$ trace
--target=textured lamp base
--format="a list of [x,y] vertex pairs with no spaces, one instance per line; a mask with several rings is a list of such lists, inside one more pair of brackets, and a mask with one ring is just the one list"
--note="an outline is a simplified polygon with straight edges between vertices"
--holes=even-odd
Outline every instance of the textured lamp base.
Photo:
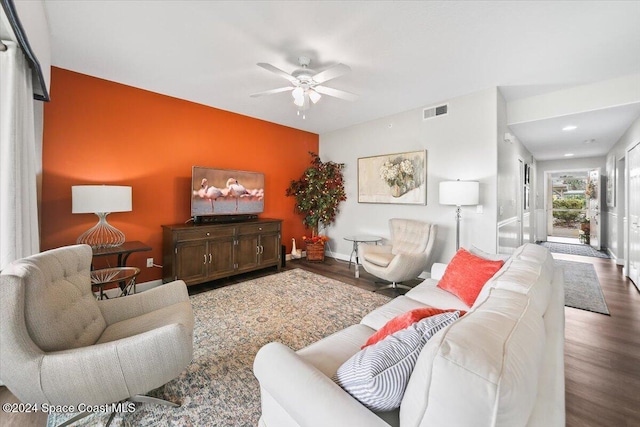
[[107,213],[95,213],[99,218],[98,223],[93,227],[82,234],[77,240],[77,244],[86,244],[94,248],[108,248],[121,246],[125,241],[125,237],[124,233],[109,224],[106,219]]

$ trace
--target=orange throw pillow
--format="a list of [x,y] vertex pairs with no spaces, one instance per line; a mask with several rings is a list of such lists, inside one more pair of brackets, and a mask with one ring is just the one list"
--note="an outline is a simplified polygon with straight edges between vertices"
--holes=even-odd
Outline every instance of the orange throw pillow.
[[389,335],[406,328],[419,321],[425,318],[447,312],[460,311],[460,318],[467,312],[456,309],[441,309],[430,307],[425,307],[412,310],[397,316],[392,319],[370,337],[367,341],[361,348],[362,349],[370,345],[377,343]]
[[504,261],[499,260],[497,261],[487,260],[472,254],[462,247],[456,254],[445,270],[444,276],[438,283],[438,287],[455,295],[469,307],[473,305],[485,283],[503,266]]

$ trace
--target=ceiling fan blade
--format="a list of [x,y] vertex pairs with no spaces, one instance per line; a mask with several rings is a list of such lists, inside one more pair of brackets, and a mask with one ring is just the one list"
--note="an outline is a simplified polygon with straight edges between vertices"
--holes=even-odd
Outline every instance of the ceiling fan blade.
[[293,90],[295,88],[292,86],[288,87],[285,87],[274,89],[269,90],[252,94],[251,93],[250,97],[257,97],[274,94]]
[[257,65],[282,77],[283,77],[292,82],[297,82],[297,79],[291,75],[280,69],[270,64],[266,63],[257,63]]
[[358,95],[348,92],[328,87],[322,86],[315,86],[314,89],[315,91],[320,93],[326,95],[350,101],[354,101],[358,99]]
[[344,64],[340,63],[327,69],[316,74],[312,77],[315,82],[319,84],[327,81],[341,76],[351,71],[351,68]]

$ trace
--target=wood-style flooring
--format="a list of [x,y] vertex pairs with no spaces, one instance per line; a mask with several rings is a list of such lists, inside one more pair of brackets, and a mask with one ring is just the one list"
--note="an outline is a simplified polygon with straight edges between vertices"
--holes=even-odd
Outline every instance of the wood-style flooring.
[[[554,258],[594,264],[611,316],[565,307],[566,322],[565,369],[567,426],[573,427],[598,426],[640,426],[640,294],[629,280],[623,277],[621,268],[611,260],[570,255],[554,254]],[[302,268],[368,290],[373,290],[379,287],[375,282],[376,278],[360,269],[360,278],[355,279],[353,265],[349,269],[346,262],[328,258],[324,263],[311,263],[304,260],[288,261],[285,269]],[[7,427],[17,426],[24,427],[46,425],[46,416],[42,414],[7,414],[0,411],[0,426]],[[273,268],[189,288],[190,293],[197,293],[249,279],[275,273]],[[14,396],[4,387],[0,387],[0,403],[17,402]],[[400,294],[392,289],[379,292],[389,296],[396,296]],[[417,280],[408,285],[418,284]]]

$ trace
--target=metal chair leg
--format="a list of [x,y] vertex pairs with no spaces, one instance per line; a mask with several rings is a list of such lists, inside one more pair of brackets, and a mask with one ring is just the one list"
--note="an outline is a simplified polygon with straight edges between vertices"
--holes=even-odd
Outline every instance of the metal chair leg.
[[111,412],[110,416],[107,422],[105,427],[109,427],[111,424],[116,414],[115,410],[114,412]]
[[145,395],[136,395],[128,399],[129,401],[141,403],[147,403],[156,404],[173,407],[178,407],[181,405],[176,403],[163,399],[153,397]]
[[[376,289],[372,292],[376,292],[380,290],[391,289],[397,290],[400,289],[410,290],[413,289],[409,286],[405,285],[395,282],[391,282],[391,283],[385,286]],[[387,282],[374,282],[377,283],[389,283]]]
[[86,417],[90,415],[91,415],[95,414],[91,412],[83,412],[58,425],[57,427],[64,427],[70,425],[75,422]]

